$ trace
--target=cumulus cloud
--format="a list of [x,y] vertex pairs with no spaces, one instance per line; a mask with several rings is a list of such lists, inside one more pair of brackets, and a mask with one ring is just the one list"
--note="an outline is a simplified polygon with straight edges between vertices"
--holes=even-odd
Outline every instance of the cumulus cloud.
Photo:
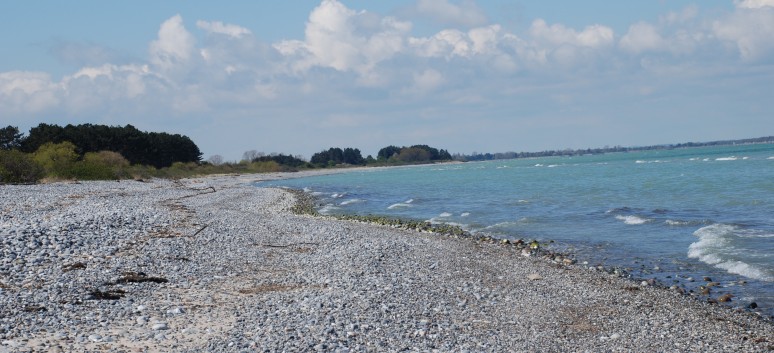
[[774,52],[774,6],[774,0],[760,0],[756,1],[748,0],[737,3],[739,10],[728,17],[713,22],[712,29],[717,38],[735,45],[741,58],[746,61],[757,61],[771,56]]
[[419,0],[415,7],[416,13],[430,18],[439,23],[446,25],[469,27],[481,26],[487,23],[487,18],[484,12],[472,1],[464,1],[459,4],[453,4],[446,0]]
[[565,45],[570,45],[582,47],[596,48],[600,47],[607,46],[613,43],[614,33],[612,29],[608,27],[600,25],[594,25],[586,27],[583,31],[578,32],[561,24],[554,24],[549,26],[543,19],[537,19],[532,24],[529,31],[531,35],[536,41],[554,46]]
[[619,40],[619,46],[625,51],[636,54],[649,51],[658,51],[664,49],[666,46],[665,41],[654,25],[644,22],[639,22],[630,26],[628,32]]
[[194,55],[195,40],[192,34],[184,27],[181,15],[176,15],[162,23],[158,33],[158,39],[151,42],[149,47],[150,61],[155,65],[163,69],[170,69],[186,63]]
[[392,57],[403,49],[405,35],[411,28],[411,24],[391,17],[380,17],[365,11],[355,11],[334,0],[325,0],[313,10],[306,25],[305,40],[288,40],[276,44],[275,48],[290,60],[292,71],[302,72],[316,66],[332,68],[344,72],[353,71],[367,76],[375,65]]
[[52,83],[50,75],[39,72],[12,71],[0,73],[0,107],[7,113],[38,113],[54,107],[60,102],[57,92],[58,88],[56,84]]
[[223,22],[217,21],[210,22],[199,20],[196,23],[197,27],[210,33],[216,34],[220,34],[236,38],[239,38],[243,36],[252,34],[251,31],[246,28],[237,25],[229,24],[224,24]]
[[774,0],[734,0],[736,7],[746,9],[755,9],[767,7],[774,7]]

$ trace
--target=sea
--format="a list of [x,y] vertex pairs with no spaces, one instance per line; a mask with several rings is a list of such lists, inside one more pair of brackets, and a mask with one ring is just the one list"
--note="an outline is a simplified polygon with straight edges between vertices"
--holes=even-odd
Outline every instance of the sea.
[[757,305],[756,311],[770,319],[774,313],[774,144],[749,144],[745,145],[702,147],[562,157],[532,158],[385,168],[366,168],[335,174],[257,183],[258,187],[281,187],[301,189],[317,198],[319,213],[333,215],[349,214],[385,216],[457,225],[473,233],[483,233],[498,238],[536,240],[557,251],[573,254],[579,263],[591,267],[620,268],[638,281],[652,279],[665,286],[676,286],[699,293],[699,286],[708,284],[705,277],[719,283],[704,300],[729,293],[734,296],[729,305],[743,308]]

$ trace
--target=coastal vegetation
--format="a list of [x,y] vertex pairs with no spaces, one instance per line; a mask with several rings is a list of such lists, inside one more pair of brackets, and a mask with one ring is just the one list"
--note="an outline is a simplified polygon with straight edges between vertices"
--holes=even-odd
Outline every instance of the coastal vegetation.
[[423,145],[407,147],[388,146],[381,150],[379,159],[368,156],[364,159],[359,149],[333,147],[315,154],[308,162],[301,156],[277,153],[267,154],[253,150],[246,151],[240,162],[226,162],[221,155],[214,155],[203,161],[201,152],[194,142],[185,135],[141,131],[131,125],[122,126],[109,126],[88,124],[60,126],[47,124],[40,124],[30,130],[27,137],[12,125],[0,129],[0,183],[34,183],[44,180],[107,180],[161,178],[181,178],[201,175],[247,173],[286,172],[320,168],[343,168],[353,166],[374,166],[430,163],[451,160],[451,155],[445,150]]
[[425,145],[399,146],[392,145],[381,148],[375,158],[370,155],[364,158],[359,149],[334,147],[316,153],[307,161],[302,156],[277,153],[267,154],[254,150],[246,151],[240,162],[226,162],[221,155],[213,155],[203,161],[202,154],[196,144],[186,136],[161,132],[143,132],[131,125],[122,126],[111,126],[87,124],[59,126],[42,123],[30,130],[27,137],[15,126],[0,127],[0,183],[34,183],[44,180],[107,180],[161,178],[180,178],[214,174],[285,172],[322,168],[343,168],[357,166],[390,166],[433,163],[452,161],[474,161],[552,156],[572,156],[579,155],[741,144],[774,143],[774,136],[749,139],[634,147],[609,147],[590,149],[571,149],[536,152],[474,153],[467,155],[450,153],[446,150]]

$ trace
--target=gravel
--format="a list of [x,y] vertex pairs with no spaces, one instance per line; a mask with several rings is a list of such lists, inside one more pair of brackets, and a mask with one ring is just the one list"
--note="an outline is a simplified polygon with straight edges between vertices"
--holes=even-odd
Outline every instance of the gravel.
[[774,325],[754,313],[703,302],[671,290],[634,282],[578,265],[525,256],[513,246],[291,213],[296,197],[283,190],[250,187],[251,180],[284,177],[269,175],[211,177],[202,179],[64,183],[0,187],[0,351],[178,351],[182,352],[303,351],[347,352],[352,351],[528,352],[537,351],[685,351],[717,352],[774,350]]

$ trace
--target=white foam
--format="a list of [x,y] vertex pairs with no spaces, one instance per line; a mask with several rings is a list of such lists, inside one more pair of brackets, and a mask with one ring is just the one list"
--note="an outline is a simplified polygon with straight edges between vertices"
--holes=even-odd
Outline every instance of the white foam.
[[333,198],[341,198],[345,196],[347,194],[345,193],[340,193],[342,194],[336,193],[334,193],[330,196]]
[[774,156],[770,156],[772,157],[768,157],[767,160],[774,160]]
[[319,196],[323,194],[323,192],[312,192],[311,195],[315,196]]
[[355,203],[361,202],[364,200],[356,199],[348,199],[350,200],[345,200],[339,204],[343,206]]
[[460,214],[460,217],[467,217],[471,214],[468,212],[464,212]]
[[451,217],[452,215],[453,214],[446,212],[441,213],[438,217]]
[[758,279],[768,281],[772,281],[772,276],[767,275],[766,271],[760,269],[752,265],[739,261],[727,261],[715,264],[716,267],[724,269],[729,273],[741,275],[750,278]]
[[774,276],[766,270],[744,262],[732,259],[725,259],[722,254],[733,254],[735,250],[730,244],[731,237],[742,236],[750,231],[744,231],[734,226],[719,224],[714,224],[699,229],[693,234],[700,239],[690,245],[688,251],[688,257],[692,258],[696,258],[703,262],[725,270],[730,273],[741,275],[750,278],[759,279],[769,281],[774,280]]
[[547,166],[549,168],[559,167],[558,166],[560,165],[552,164]]
[[389,209],[393,209],[407,207],[412,207],[412,205],[405,203],[397,203],[392,205],[391,205],[386,208]]
[[332,211],[340,209],[340,208],[332,204],[326,204],[326,205],[319,209],[318,212],[321,214],[325,215],[331,213]]
[[536,164],[533,166],[538,167],[542,167],[545,165],[541,164]]
[[409,204],[414,202],[414,200],[412,199],[409,199],[403,203]]
[[312,189],[308,187],[304,187],[303,190],[303,191],[307,193],[311,192]]
[[622,221],[626,224],[631,225],[640,225],[649,222],[649,220],[637,216],[631,215],[623,216],[618,214],[615,218]]
[[717,161],[734,161],[738,159],[738,158],[734,156],[729,156],[731,157],[722,157],[714,159]]
[[672,220],[670,220],[669,219],[665,221],[665,224],[671,226],[685,226],[690,225],[690,222],[686,221]]
[[737,236],[743,238],[774,238],[774,233],[769,233],[759,230],[743,230],[745,231],[740,231],[736,233]]

